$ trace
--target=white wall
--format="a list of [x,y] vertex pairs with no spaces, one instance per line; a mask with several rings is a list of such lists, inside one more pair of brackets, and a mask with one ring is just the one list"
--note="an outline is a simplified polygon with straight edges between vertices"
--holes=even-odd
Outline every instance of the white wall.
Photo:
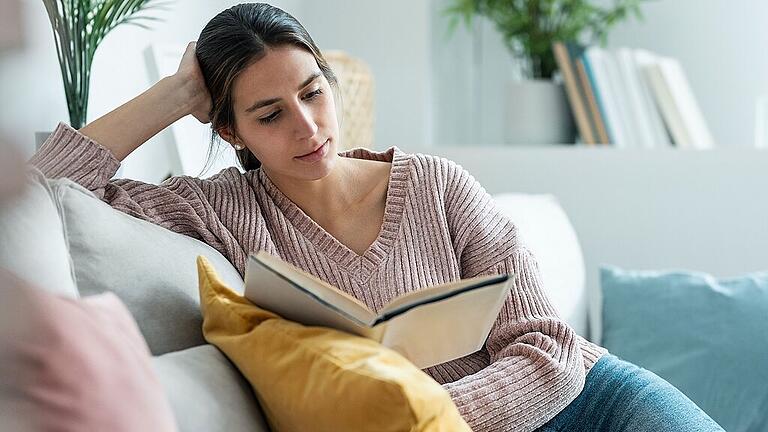
[[376,88],[375,148],[383,148],[396,145],[431,142],[431,49],[430,10],[431,0],[390,0],[385,2],[350,0],[305,1],[296,16],[307,29],[321,49],[341,49],[365,61],[370,67],[374,76]]
[[444,12],[453,0],[433,0],[432,35],[433,79],[431,85],[433,92],[432,104],[434,111],[434,139],[432,144],[438,146],[480,146],[501,144],[504,140],[504,122],[508,100],[505,94],[509,82],[520,78],[520,72],[491,21],[483,18],[475,19],[470,30],[462,22],[451,32],[449,18]]

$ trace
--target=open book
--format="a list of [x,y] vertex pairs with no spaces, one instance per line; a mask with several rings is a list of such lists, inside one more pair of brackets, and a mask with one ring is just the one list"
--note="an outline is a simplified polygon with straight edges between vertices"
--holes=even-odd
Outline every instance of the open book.
[[377,314],[360,301],[325,282],[263,251],[249,256],[245,277],[245,297],[260,307],[273,312],[286,319],[310,326],[330,327],[372,339],[400,353],[421,369],[462,357],[481,349],[509,292],[514,275],[494,275],[471,278],[426,288],[399,296],[388,303]]

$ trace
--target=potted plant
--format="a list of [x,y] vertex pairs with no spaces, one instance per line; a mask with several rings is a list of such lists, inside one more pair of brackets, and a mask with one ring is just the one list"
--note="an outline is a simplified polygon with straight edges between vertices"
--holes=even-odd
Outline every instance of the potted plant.
[[155,17],[139,16],[139,12],[151,9],[163,9],[168,2],[160,3],[154,0],[43,0],[52,26],[67,102],[71,127],[78,129],[85,125],[88,105],[91,68],[96,50],[108,33],[122,23],[130,23],[146,29],[149,28],[140,22],[144,20],[159,20]]
[[640,5],[644,0],[612,0],[612,5],[608,7],[595,6],[591,0],[453,0],[445,13],[452,18],[452,29],[461,19],[469,29],[474,17],[484,17],[491,21],[502,35],[505,44],[514,58],[520,62],[524,80],[511,83],[507,121],[507,140],[511,142],[540,143],[573,143],[575,136],[575,128],[562,84],[553,81],[557,66],[552,47],[554,42],[600,43],[605,45],[610,28],[632,15],[642,19]]

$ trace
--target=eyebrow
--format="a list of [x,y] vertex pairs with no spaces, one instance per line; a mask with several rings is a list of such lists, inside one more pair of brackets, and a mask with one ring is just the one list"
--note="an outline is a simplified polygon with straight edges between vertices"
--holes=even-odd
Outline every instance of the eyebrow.
[[[256,110],[262,107],[270,105],[280,101],[280,98],[271,98],[254,103],[250,108],[246,109],[246,113],[251,113]],[[314,73],[302,83],[300,85],[297,90],[299,91],[308,85],[313,81],[322,75],[320,71]]]

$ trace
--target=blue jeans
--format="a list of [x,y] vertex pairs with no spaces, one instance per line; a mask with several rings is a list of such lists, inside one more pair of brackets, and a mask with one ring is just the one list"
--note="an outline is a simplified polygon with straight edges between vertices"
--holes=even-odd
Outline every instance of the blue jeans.
[[578,397],[555,417],[536,431],[545,432],[582,431],[638,432],[725,431],[694,403],[675,387],[654,373],[623,360],[613,354],[606,354],[600,358],[587,375],[584,388]]

